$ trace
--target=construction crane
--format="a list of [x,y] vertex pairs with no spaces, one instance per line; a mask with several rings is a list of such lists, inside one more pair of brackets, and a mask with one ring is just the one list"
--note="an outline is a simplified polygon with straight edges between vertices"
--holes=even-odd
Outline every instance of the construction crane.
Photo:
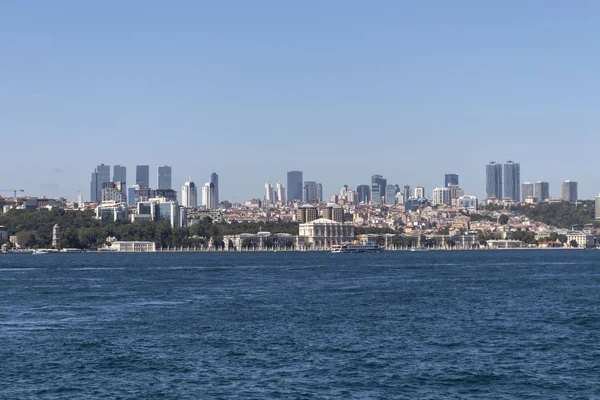
[[0,189],[0,192],[13,192],[15,200],[17,197],[17,192],[24,192],[24,190],[22,189],[18,189],[4,190]]

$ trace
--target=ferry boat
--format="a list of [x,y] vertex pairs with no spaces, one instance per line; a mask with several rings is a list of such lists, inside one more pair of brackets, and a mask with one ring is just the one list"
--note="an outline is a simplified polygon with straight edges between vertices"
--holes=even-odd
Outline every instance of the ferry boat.
[[331,253],[378,253],[383,251],[384,249],[376,243],[369,242],[362,244],[351,244],[333,245],[331,249]]
[[418,247],[414,248],[411,248],[410,251],[415,252],[421,252],[428,251],[430,250],[426,247]]

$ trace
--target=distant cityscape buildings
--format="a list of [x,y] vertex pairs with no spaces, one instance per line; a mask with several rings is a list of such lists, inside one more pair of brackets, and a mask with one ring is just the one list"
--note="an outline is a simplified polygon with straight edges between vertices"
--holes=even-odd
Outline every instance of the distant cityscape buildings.
[[182,197],[181,195],[182,206],[190,208],[196,208],[198,204],[197,199],[197,188],[194,182],[185,182],[182,188]]
[[445,181],[444,186],[446,187],[450,185],[459,185],[459,176],[456,174],[446,174],[445,177]]
[[371,178],[371,200],[378,204],[382,204],[382,196],[384,201],[385,200],[387,181],[382,175],[373,175]]
[[137,165],[136,168],[136,185],[137,185],[142,188],[149,188],[150,186],[150,172],[149,165]]
[[486,167],[486,199],[495,198],[499,200],[503,199],[502,192],[502,164],[498,164],[492,161]]
[[548,200],[550,196],[549,193],[549,183],[544,181],[537,181],[534,186],[534,196],[538,202],[544,202]]
[[219,178],[217,173],[213,171],[210,176],[210,178],[209,182],[213,184],[214,186],[214,197],[215,203],[217,206],[220,202],[219,191]]
[[535,201],[534,194],[534,184],[531,182],[526,182],[522,184],[522,202],[527,202],[529,198],[530,199],[529,201],[533,202]]
[[303,201],[303,171],[288,171],[287,174],[287,202]]
[[520,177],[520,164],[512,161],[508,161],[504,166],[504,188],[503,199],[510,199],[516,201],[520,201],[520,190],[521,186]]
[[90,200],[93,202],[98,202],[102,201],[102,192],[103,184],[110,181],[110,165],[100,164],[96,168],[92,174],[90,196]]
[[172,189],[172,175],[171,166],[164,165],[158,167],[157,182],[157,189]]
[[572,202],[576,202],[578,199],[577,186],[577,182],[576,182],[568,180],[564,182],[563,182],[561,190],[561,198],[563,201]]

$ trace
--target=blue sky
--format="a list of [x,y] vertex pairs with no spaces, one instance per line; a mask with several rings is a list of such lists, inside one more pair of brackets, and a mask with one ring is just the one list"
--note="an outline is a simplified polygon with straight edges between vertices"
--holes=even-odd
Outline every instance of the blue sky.
[[220,174],[221,197],[236,201],[263,196],[264,181],[285,182],[286,170],[303,169],[305,179],[322,181],[327,197],[344,185],[368,183],[372,174],[382,174],[392,183],[426,186],[427,193],[443,183],[444,173],[458,173],[466,193],[484,197],[486,162],[521,162],[521,181],[549,180],[552,197],[560,195],[560,182],[567,179],[579,181],[580,198],[593,198],[600,190],[596,161],[600,147],[600,52],[600,3],[589,1],[506,1],[497,3],[474,1],[325,1],[288,2],[276,1],[237,1],[209,2],[184,0],[175,2],[113,1],[0,2],[0,144],[4,172],[0,178],[0,189],[24,188],[26,194],[75,197],[80,190],[88,199],[90,174],[98,163],[127,165],[129,182],[134,181],[135,164],[172,164],[175,189],[191,175],[196,184],[204,184],[213,169]]

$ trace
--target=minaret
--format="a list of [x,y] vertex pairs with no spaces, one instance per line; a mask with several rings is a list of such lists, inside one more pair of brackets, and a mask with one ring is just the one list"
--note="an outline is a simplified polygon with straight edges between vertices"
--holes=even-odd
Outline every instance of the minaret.
[[53,228],[52,241],[52,246],[56,248],[58,248],[59,247],[61,231],[60,230],[60,226],[57,224],[55,224]]

